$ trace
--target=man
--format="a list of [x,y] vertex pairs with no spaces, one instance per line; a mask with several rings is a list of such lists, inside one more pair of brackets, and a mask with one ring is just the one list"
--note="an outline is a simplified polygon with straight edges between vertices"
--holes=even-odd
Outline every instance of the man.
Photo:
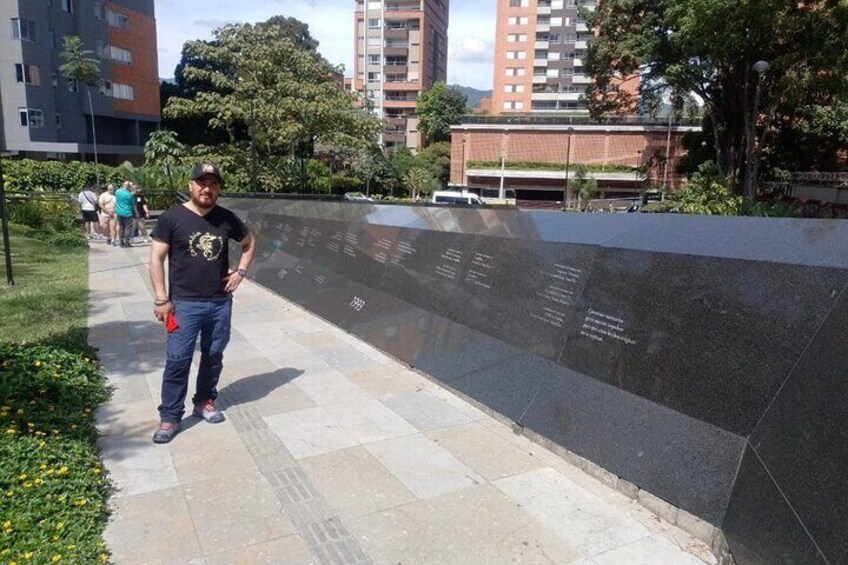
[[118,222],[118,230],[121,247],[131,247],[131,243],[133,235],[133,196],[130,190],[131,182],[125,181],[120,188],[115,193],[115,211]]
[[146,200],[137,184],[132,184],[133,200],[133,217],[134,219],[133,234],[138,233],[143,243],[149,242],[149,238],[147,232],[146,221],[149,217],[149,211]]
[[100,238],[99,229],[99,219],[98,215],[99,207],[97,195],[90,185],[82,190],[78,196],[78,201],[80,206],[84,228],[84,234],[88,240],[92,240]]
[[[230,211],[216,205],[220,190],[221,178],[217,167],[203,163],[194,168],[189,185],[190,201],[163,212],[151,234],[153,239],[150,263],[151,279],[155,297],[153,314],[168,327],[165,366],[161,391],[160,424],[153,437],[154,443],[167,443],[180,431],[193,353],[198,334],[201,340],[201,356],[195,395],[193,415],[214,424],[225,420],[222,412],[216,409],[217,385],[222,369],[223,352],[229,340],[233,294],[244,278],[255,254],[254,239],[242,221]],[[241,255],[236,271],[229,273],[229,240],[240,243]],[[164,262],[167,256],[169,269],[169,292],[166,292]]]
[[117,222],[115,216],[115,207],[116,203],[115,194],[115,189],[113,184],[109,184],[106,191],[101,194],[98,202],[101,209],[100,221],[103,232],[107,239],[105,243],[118,246],[117,233]]

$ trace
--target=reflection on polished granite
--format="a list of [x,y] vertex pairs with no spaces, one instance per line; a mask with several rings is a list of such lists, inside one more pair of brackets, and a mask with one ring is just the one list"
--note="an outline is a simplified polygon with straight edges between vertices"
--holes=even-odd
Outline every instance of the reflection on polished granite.
[[848,280],[848,222],[626,214],[569,214],[512,210],[419,207],[244,198],[221,202],[244,218],[258,238],[258,257],[250,275],[258,282],[507,417],[683,509],[725,529],[739,563],[765,563],[756,550],[772,543],[776,552],[762,554],[787,562],[848,562],[844,533],[848,528],[848,493],[838,477],[848,458],[846,443],[838,440],[845,427],[844,361],[832,362],[848,331],[844,294]]

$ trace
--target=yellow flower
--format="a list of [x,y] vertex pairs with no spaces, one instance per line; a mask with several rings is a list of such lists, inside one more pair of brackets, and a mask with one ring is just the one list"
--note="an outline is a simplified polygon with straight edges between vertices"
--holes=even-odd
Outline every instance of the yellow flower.
[[28,477],[28,475],[26,474],[23,474],[19,475],[18,479],[22,481],[27,479]]
[[76,506],[83,506],[87,504],[87,499],[83,499],[85,498],[73,501],[73,505]]
[[40,466],[40,470],[45,470],[47,467],[47,465],[42,463]]
[[5,497],[12,497],[14,494],[14,492],[10,490],[11,491],[6,491],[5,495],[7,496]]
[[31,422],[27,423],[27,425],[29,428],[34,428],[35,426],[35,424]]
[[23,414],[24,412],[24,410],[20,408],[15,412],[19,415]]
[[93,474],[100,474],[101,472],[102,471],[98,468],[93,468],[92,471]]
[[43,480],[39,478],[36,478],[34,482],[37,486],[38,485],[42,484]]
[[67,548],[69,550],[71,550],[75,549],[75,545],[71,544],[72,545],[68,545]]
[[74,424],[72,426],[71,424],[71,429],[74,430],[76,430],[78,427],[78,425]]
[[62,557],[61,554],[55,554],[51,559],[54,563],[60,561]]
[[35,405],[36,403],[36,401],[35,400],[31,400],[29,403],[29,405]]
[[40,447],[44,447],[46,444],[46,442],[42,440],[42,441],[39,442],[38,446]]
[[11,521],[8,521],[8,520],[3,523],[3,528],[6,529],[11,528]]
[[24,555],[25,559],[31,559],[35,553],[30,551],[31,552],[26,552]]
[[108,557],[106,553],[101,553],[100,558],[102,562],[106,562],[108,559]]
[[56,529],[60,529],[60,530],[64,528],[64,523],[62,522],[58,522],[56,526]]
[[17,565],[17,562],[13,561],[11,561],[10,560],[9,565]]
[[16,433],[16,431],[14,428],[10,428],[6,430],[6,434],[8,435],[12,435]]
[[63,475],[67,473],[68,472],[68,468],[66,466],[62,466],[58,471],[58,474]]
[[33,363],[35,367],[40,367],[42,363],[41,362],[40,360],[37,360]]
[[30,488],[32,486],[32,482],[28,481],[22,484],[26,488]]

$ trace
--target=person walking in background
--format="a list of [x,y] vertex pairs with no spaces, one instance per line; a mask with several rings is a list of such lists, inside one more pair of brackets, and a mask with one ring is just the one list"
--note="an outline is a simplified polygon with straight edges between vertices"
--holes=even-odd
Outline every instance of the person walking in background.
[[[193,415],[214,424],[224,421],[225,415],[216,408],[217,386],[223,366],[223,354],[230,337],[232,294],[243,280],[255,254],[254,238],[242,221],[233,212],[216,205],[220,192],[221,176],[216,166],[203,164],[194,168],[189,184],[190,200],[163,212],[151,233],[153,240],[150,259],[150,273],[154,294],[154,315],[160,321],[165,322],[168,332],[159,410],[160,424],[153,436],[154,443],[168,443],[179,431],[183,414],[193,353],[198,335],[201,343],[201,356],[193,404]],[[238,242],[242,250],[237,269],[229,272],[229,241]],[[164,261],[168,257],[168,288],[166,292]]]
[[132,184],[133,200],[133,215],[134,221],[133,234],[137,233],[142,242],[150,242],[147,231],[146,222],[149,217],[149,211],[146,199],[142,194],[140,187],[136,184]]
[[130,190],[131,184],[129,181],[125,181],[120,188],[115,193],[116,204],[115,207],[118,223],[118,230],[121,247],[130,247],[133,235],[133,229],[134,225],[133,216],[133,196]]
[[113,184],[109,184],[106,191],[101,194],[98,201],[101,210],[100,221],[102,230],[107,239],[105,243],[118,246],[117,233],[117,222],[115,214],[116,199],[115,196],[115,189]]
[[99,209],[98,196],[91,186],[86,186],[80,193],[77,199],[80,206],[85,236],[89,240],[99,239],[102,237],[99,232],[99,218],[98,213]]

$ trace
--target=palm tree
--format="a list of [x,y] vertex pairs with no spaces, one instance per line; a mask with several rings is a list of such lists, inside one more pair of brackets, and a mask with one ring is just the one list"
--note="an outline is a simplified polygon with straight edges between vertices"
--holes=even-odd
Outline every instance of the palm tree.
[[160,164],[164,166],[167,174],[170,190],[176,190],[173,179],[171,167],[180,164],[185,154],[185,147],[178,141],[176,132],[165,130],[160,130],[152,133],[149,138],[144,147],[144,156],[146,161],[150,164]]
[[574,167],[575,178],[572,184],[578,196],[578,202],[577,206],[578,210],[582,210],[584,202],[592,200],[597,195],[597,180],[591,177],[589,168],[583,164],[579,164]]
[[67,36],[64,41],[64,48],[60,55],[63,62],[59,69],[66,79],[78,86],[81,83],[85,85],[88,98],[91,120],[92,136],[94,151],[95,170],[98,184],[99,184],[99,168],[95,120],[91,92],[91,87],[99,85],[101,80],[100,75],[100,62],[91,56],[92,52],[84,49],[81,39],[77,36]]

